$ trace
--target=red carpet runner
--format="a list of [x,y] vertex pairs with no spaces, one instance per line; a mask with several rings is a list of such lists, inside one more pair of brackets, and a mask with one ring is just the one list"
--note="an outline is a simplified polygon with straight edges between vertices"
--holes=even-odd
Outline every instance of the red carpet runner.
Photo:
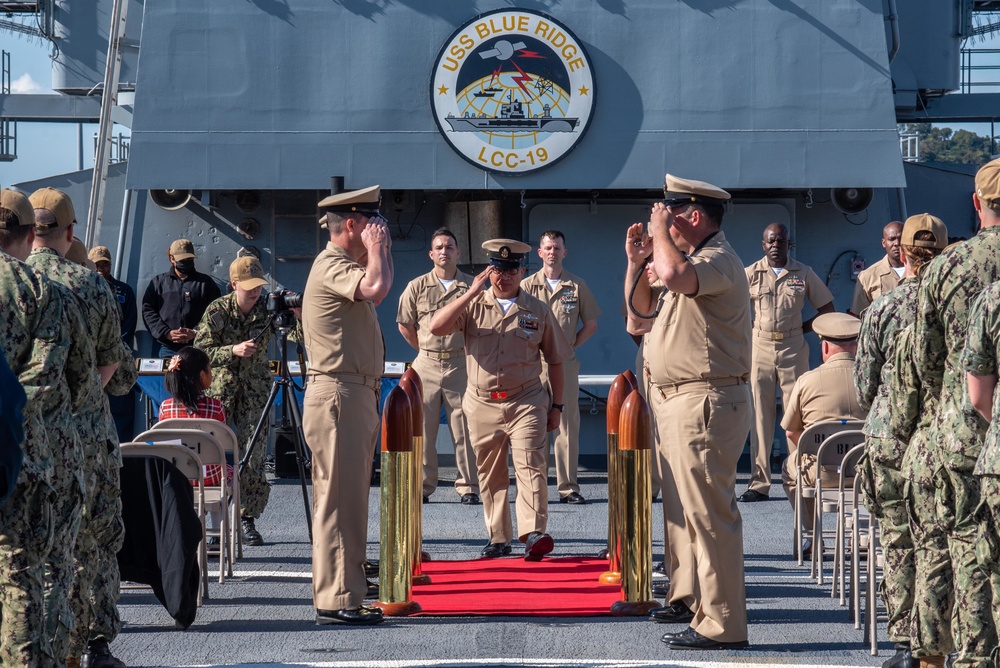
[[468,561],[436,561],[423,563],[423,572],[431,577],[432,583],[413,587],[413,599],[420,604],[424,616],[470,616],[493,615],[522,616],[593,616],[610,615],[610,606],[622,597],[620,587],[599,584],[598,577],[607,569],[608,561],[591,558],[571,557],[567,558],[546,558],[540,562],[526,562],[519,558],[483,559]]

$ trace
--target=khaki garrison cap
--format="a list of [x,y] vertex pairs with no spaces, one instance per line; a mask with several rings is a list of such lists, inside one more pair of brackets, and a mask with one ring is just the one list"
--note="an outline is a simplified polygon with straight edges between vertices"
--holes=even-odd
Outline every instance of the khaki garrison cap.
[[[948,243],[948,235],[947,228],[941,219],[927,213],[924,213],[908,217],[903,227],[900,244],[904,246],[944,249]],[[934,240],[921,240],[915,239],[916,234],[922,231],[931,232],[934,236]]]
[[270,282],[264,278],[264,272],[261,264],[257,258],[251,256],[239,257],[231,263],[229,271],[230,281],[235,283],[241,288],[245,290],[249,290],[266,285]]
[[112,258],[109,249],[105,246],[95,246],[89,251],[88,256],[89,259],[96,264],[97,262],[104,261],[111,262]]
[[494,239],[483,243],[482,248],[487,251],[488,264],[501,269],[514,269],[520,267],[524,256],[531,251],[531,246],[522,242],[510,239]]
[[65,258],[77,264],[92,270],[96,270],[96,265],[88,257],[86,246],[83,241],[74,236],[70,249],[65,253]]
[[187,239],[179,239],[172,242],[168,250],[168,255],[173,257],[175,261],[197,257],[194,251],[193,243]]
[[858,338],[861,325],[861,320],[847,313],[832,312],[834,313],[826,313],[816,316],[812,323],[813,331],[822,338],[837,341],[850,341]]
[[[7,189],[3,189],[0,193],[0,208],[7,209],[17,216],[17,226],[34,226],[34,212],[27,196],[18,191]],[[9,224],[0,220],[0,229],[8,229],[14,226],[14,222]]]
[[679,178],[668,173],[665,177],[664,198],[668,203],[679,204],[683,202],[722,204],[730,199],[731,195],[726,191],[706,182]]
[[33,209],[44,209],[52,212],[56,222],[45,225],[35,224],[36,228],[44,229],[65,228],[77,222],[71,198],[63,192],[50,187],[46,187],[35,191],[29,198]]
[[1000,208],[1000,159],[996,159],[988,163],[979,169],[975,177],[976,194],[980,202],[985,206],[992,209]]

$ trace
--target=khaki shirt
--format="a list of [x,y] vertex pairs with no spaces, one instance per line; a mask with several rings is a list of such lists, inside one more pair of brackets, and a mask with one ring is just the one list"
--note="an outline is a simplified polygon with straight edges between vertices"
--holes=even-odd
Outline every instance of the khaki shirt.
[[308,375],[348,373],[361,375],[376,379],[381,377],[384,370],[384,343],[374,304],[368,300],[354,301],[355,292],[366,270],[353,259],[346,250],[330,241],[315,260],[309,275],[303,297],[302,325],[304,341],[309,358]]
[[409,282],[399,299],[397,314],[397,323],[416,326],[419,349],[436,352],[449,351],[464,351],[465,345],[464,334],[459,331],[442,336],[436,336],[431,333],[429,327],[432,316],[441,308],[469,290],[474,278],[460,271],[456,272],[455,281],[446,292],[440,280],[432,271]]
[[521,289],[506,315],[504,313],[489,289],[477,300],[468,306],[456,322],[455,329],[464,332],[467,351],[467,366],[469,386],[481,391],[514,390],[530,382],[537,382],[542,370],[540,353],[544,354],[547,364],[559,364],[571,357],[571,350],[564,337],[559,335],[558,323],[547,305]]
[[761,331],[788,334],[802,334],[802,312],[806,299],[816,309],[833,302],[833,294],[811,268],[792,259],[788,260],[777,277],[765,257],[745,268],[754,315],[753,328]]
[[658,384],[672,384],[701,379],[722,379],[748,376],[751,366],[751,318],[748,286],[743,264],[726,240],[723,232],[719,230],[688,258],[697,272],[699,284],[697,295],[686,295],[664,290],[662,309],[647,336],[646,359],[652,382]]
[[884,256],[880,261],[862,271],[858,277],[850,311],[859,316],[875,299],[896,287],[903,280],[889,264],[888,256]]
[[853,380],[854,357],[851,353],[841,352],[833,355],[822,365],[800,376],[796,382],[786,406],[781,425],[786,431],[801,432],[811,425],[822,421],[839,420],[864,420],[867,414],[859,405]]
[[556,291],[550,290],[542,269],[521,281],[520,287],[539,300],[547,304],[552,311],[570,347],[571,354],[567,359],[575,359],[574,345],[577,333],[584,322],[595,319],[602,314],[596,300],[584,280],[565,270],[562,271]]

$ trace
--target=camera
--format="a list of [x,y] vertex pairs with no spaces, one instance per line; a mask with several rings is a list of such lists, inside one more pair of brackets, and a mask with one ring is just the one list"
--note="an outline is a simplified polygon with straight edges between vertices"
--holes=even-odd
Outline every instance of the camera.
[[303,294],[289,291],[275,291],[269,293],[267,297],[266,308],[268,312],[275,313],[301,307],[303,303]]

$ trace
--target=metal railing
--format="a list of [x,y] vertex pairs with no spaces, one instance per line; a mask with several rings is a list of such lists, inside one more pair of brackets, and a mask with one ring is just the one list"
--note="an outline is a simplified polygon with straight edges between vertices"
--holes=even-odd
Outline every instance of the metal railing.
[[[17,152],[16,130],[17,126],[15,121],[3,120],[0,124],[0,161],[9,162],[16,158]],[[11,78],[10,53],[5,50],[0,53],[0,94],[9,95],[11,90]]]
[[986,48],[962,48],[961,53],[961,78],[960,89],[962,93],[983,92],[1000,92],[1000,49]]
[[[114,164],[128,161],[129,156],[130,140],[130,135],[119,132],[117,135],[111,135],[110,144],[109,163]],[[95,150],[95,156],[99,138],[98,133],[94,133],[93,137]]]
[[919,133],[912,133],[910,134],[901,134],[899,138],[901,154],[904,162],[919,162]]

